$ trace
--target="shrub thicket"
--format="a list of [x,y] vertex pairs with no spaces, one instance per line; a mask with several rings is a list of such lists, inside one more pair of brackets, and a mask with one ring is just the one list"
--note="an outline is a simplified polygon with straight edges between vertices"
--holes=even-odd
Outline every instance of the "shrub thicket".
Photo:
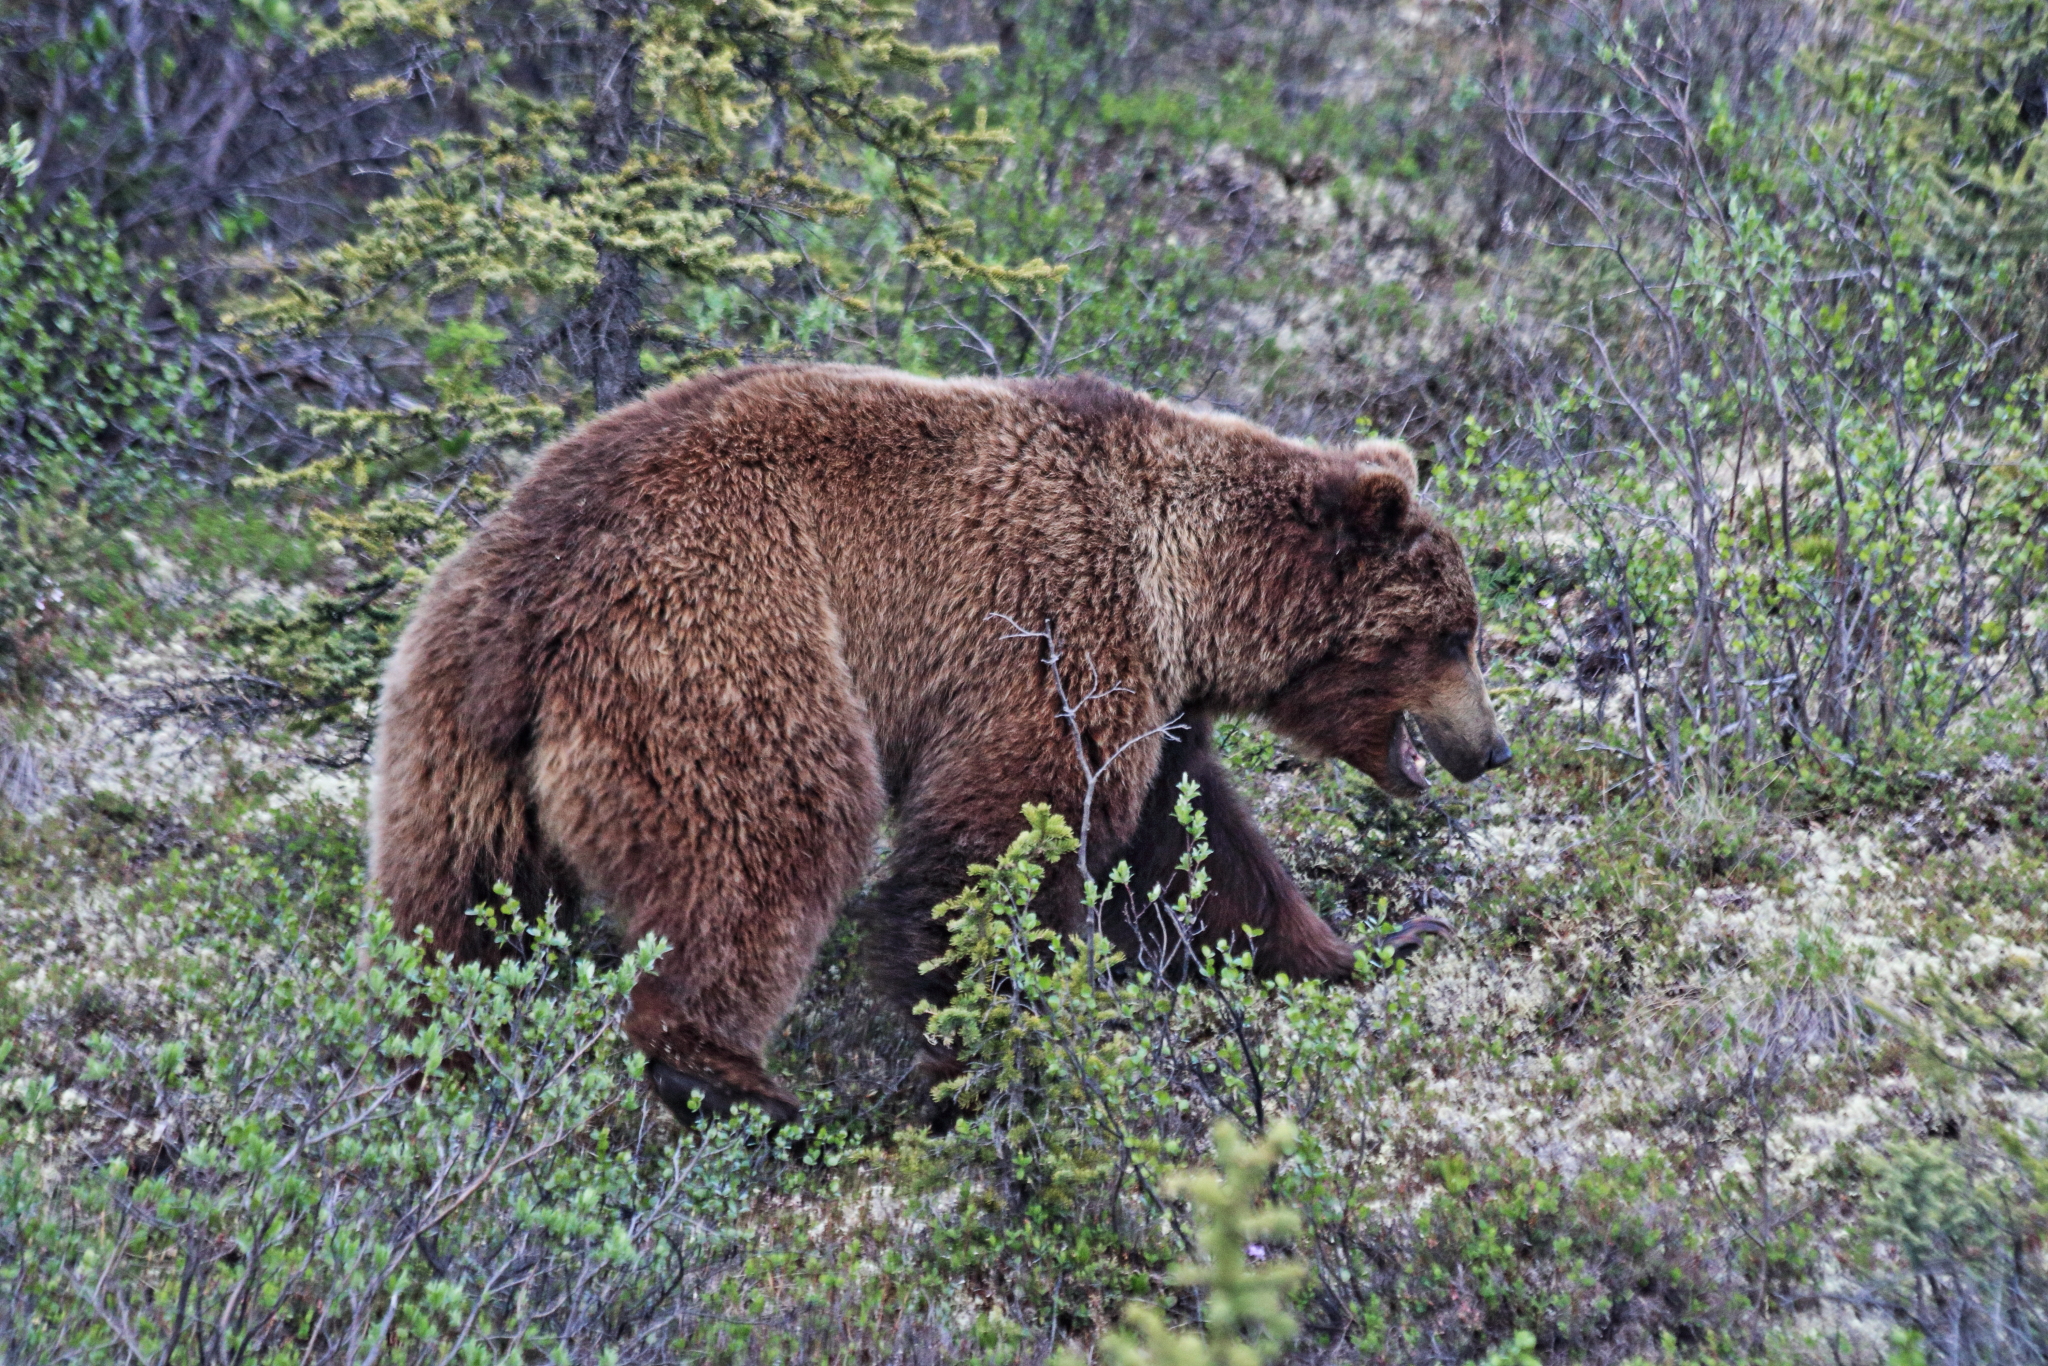
[[[742,358],[831,358],[1008,376],[1085,368],[1329,438],[1367,430],[1414,439],[1478,565],[1498,697],[1525,767],[1495,785],[1398,809],[1251,726],[1224,726],[1223,748],[1316,905],[1365,944],[1386,920],[1443,913],[1463,935],[1410,971],[1369,952],[1352,986],[1256,981],[1242,944],[1120,959],[1104,937],[1060,941],[1028,908],[1078,834],[1048,810],[943,908],[961,993],[925,1024],[964,1064],[932,1110],[840,933],[775,1060],[806,1095],[806,1128],[674,1130],[637,1090],[614,1016],[647,954],[533,911],[484,910],[523,947],[495,970],[431,968],[362,909],[352,810],[305,804],[277,746],[199,747],[213,792],[169,797],[82,752],[111,738],[76,700],[58,718],[81,776],[40,814],[0,817],[0,1114],[0,1355],[53,1360],[462,1359],[1045,1361],[1063,1347],[1136,1361],[2032,1361],[2045,1355],[2041,762],[2048,453],[2041,440],[2043,23],[2027,0],[1945,0],[1852,13],[1740,3],[1423,7],[1235,3],[771,6],[713,3],[157,5],[59,5],[0,13],[5,109],[54,110],[11,162],[0,251],[7,539],[0,561],[15,677],[47,625],[52,582],[90,609],[143,487],[172,465],[201,474],[157,531],[186,542],[173,571],[236,594],[199,642],[227,665],[144,715],[285,723],[343,770],[362,758],[376,678],[415,589],[562,426],[670,376]],[[1204,891],[1202,820],[1184,799],[1186,893],[1144,923],[1188,928]],[[1175,1181],[1215,1148],[1227,1185],[1188,1208]],[[1287,1163],[1213,1136],[1272,1131],[1297,1126]],[[182,310],[132,247],[177,248]],[[1101,913],[1149,898],[1115,874],[1089,892]],[[1262,1199],[1300,1218],[1251,1230]]]
[[[1712,7],[1634,26],[1587,21],[1577,103],[1531,109],[1514,77],[1500,89],[1511,143],[1569,193],[1585,246],[1562,250],[1557,328],[1570,360],[1554,390],[1498,429],[1472,418],[1458,467],[1482,537],[1547,565],[1515,569],[1576,583],[1595,610],[1579,644],[1584,668],[1595,668],[1616,747],[1638,765],[1635,781],[1675,799],[1699,789],[1785,790],[1787,774],[1883,764],[1983,709],[2040,703],[2048,638],[2033,607],[2042,585],[2048,466],[2039,375],[2008,360],[2020,335],[1992,330],[2009,311],[2000,283],[2031,267],[2031,245],[1975,239],[1966,280],[1936,226],[1970,196],[1899,127],[1915,117],[1907,91],[1882,77],[1896,49],[1859,55],[1867,79],[1813,82],[1789,53],[1773,85],[1738,105],[1719,67]],[[1597,158],[1560,158],[1561,128],[1596,129]]]
[[119,572],[131,558],[113,534],[182,462],[182,444],[194,439],[201,402],[185,351],[190,320],[158,271],[132,270],[114,230],[75,192],[42,209],[25,186],[38,168],[18,125],[0,143],[0,697],[22,694],[51,662],[44,656],[74,597],[92,591],[91,579]]

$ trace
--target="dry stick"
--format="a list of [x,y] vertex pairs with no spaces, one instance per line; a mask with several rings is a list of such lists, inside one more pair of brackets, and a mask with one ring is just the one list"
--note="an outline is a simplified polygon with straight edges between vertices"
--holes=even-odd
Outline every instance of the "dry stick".
[[[1164,979],[1172,960],[1169,956],[1169,926],[1190,963],[1198,962],[1198,948],[1178,907],[1185,905],[1192,916],[1197,900],[1197,868],[1190,853],[1184,853],[1175,870],[1189,875],[1188,890],[1172,905],[1165,904],[1163,895],[1159,898],[1164,924],[1160,929],[1156,943],[1156,956],[1147,959],[1148,944],[1142,924],[1134,924],[1134,935],[1139,945],[1137,963],[1142,970],[1154,973]],[[1132,889],[1130,893],[1134,905],[1138,890]],[[1200,875],[1206,881],[1206,872]]]
[[988,338],[961,317],[951,304],[942,302],[940,306],[947,319],[945,323],[931,325],[932,330],[954,330],[964,333],[985,358],[990,371],[995,378],[1003,378],[1005,374],[1000,355]]
[[1187,728],[1180,712],[1122,742],[1098,764],[1091,763],[1082,712],[1091,705],[1121,694],[1134,694],[1134,690],[1116,681],[1104,686],[1091,655],[1088,659],[1089,687],[1078,699],[1070,693],[1060,666],[1063,656],[1050,618],[1042,630],[1028,631],[1004,613],[989,613],[989,619],[1002,622],[1011,629],[1004,639],[1026,639],[1044,641],[1045,653],[1041,661],[1049,671],[1059,703],[1058,716],[1068,729],[1084,783],[1077,835],[1077,855],[1082,880],[1084,905],[1088,913],[1086,953],[1090,982],[1096,978],[1096,942],[1100,933],[1100,895],[1090,863],[1090,840],[1094,799],[1101,781],[1120,758],[1134,748],[1154,738],[1173,739]]
[[[1073,316],[1103,291],[1076,292],[1072,302],[1068,304],[1069,290],[1064,276],[1054,283],[1053,315],[1049,333],[1030,316],[999,292],[992,296],[998,304],[1011,313],[1031,334],[1038,357],[1035,369],[1039,378],[1051,378],[1064,365],[1070,365],[1105,346],[1122,332],[1120,328],[1108,337],[1083,351],[1062,357],[1058,350],[1060,339]],[[1071,255],[1067,260],[1086,254],[1085,250]]]
[[[1509,98],[1503,102],[1506,135],[1510,146],[1572,200],[1606,233],[1606,241],[1586,244],[1612,254],[1625,269],[1639,294],[1648,299],[1668,331],[1673,322],[1612,228],[1605,206],[1592,197],[1590,189],[1567,179],[1554,170],[1530,142],[1525,111]],[[1636,685],[1631,699],[1646,772],[1661,775],[1665,771],[1655,755],[1643,701],[1647,687],[1636,645],[1625,579],[1621,603],[1629,647],[1630,668]],[[1660,447],[1664,444],[1660,426],[1650,421],[1624,387],[1617,384],[1617,392],[1640,424]],[[1614,369],[1603,338],[1591,327],[1590,320],[1586,335],[1595,348],[1610,379],[1614,381]],[[1593,528],[1611,548],[1613,540],[1602,527]],[[1676,794],[1667,787],[1667,794],[1675,800]]]
[[[1088,690],[1077,699],[1069,690],[1059,664],[1063,658],[1053,623],[1049,619],[1042,630],[1028,631],[1004,613],[990,613],[989,619],[1002,622],[1011,629],[1004,639],[1043,640],[1046,652],[1042,659],[1050,674],[1060,703],[1059,716],[1068,728],[1084,783],[1076,852],[1083,882],[1083,895],[1088,914],[1086,953],[1088,981],[1097,985],[1096,944],[1100,936],[1101,898],[1088,861],[1094,796],[1101,780],[1122,756],[1152,737],[1171,739],[1187,728],[1180,713],[1123,741],[1098,764],[1090,763],[1082,713],[1089,705],[1135,690],[1114,681],[1105,686],[1090,656]],[[1060,1033],[1055,1042],[1067,1056],[1074,1075],[1095,1101],[1097,1112],[1110,1126],[1121,1150],[1128,1156],[1132,1145],[1113,1108],[1082,1062],[1071,1039]],[[1129,1167],[1144,1196],[1158,1209],[1167,1213],[1174,1231],[1186,1247],[1189,1242],[1170,1206],[1154,1191],[1137,1163]]]

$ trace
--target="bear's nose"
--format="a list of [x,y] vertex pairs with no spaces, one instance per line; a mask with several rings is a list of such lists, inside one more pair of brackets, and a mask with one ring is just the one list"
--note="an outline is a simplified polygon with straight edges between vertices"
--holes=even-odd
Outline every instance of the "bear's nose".
[[1504,737],[1496,735],[1485,757],[1484,769],[1488,771],[1502,767],[1511,762],[1512,752]]

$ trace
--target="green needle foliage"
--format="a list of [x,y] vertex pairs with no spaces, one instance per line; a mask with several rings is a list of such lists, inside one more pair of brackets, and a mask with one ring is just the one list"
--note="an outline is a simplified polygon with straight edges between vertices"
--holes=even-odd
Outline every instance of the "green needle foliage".
[[[1270,1256],[1267,1244],[1294,1239],[1301,1231],[1301,1218],[1291,1209],[1258,1205],[1275,1167],[1297,1144],[1293,1122],[1281,1117],[1256,1144],[1226,1119],[1213,1132],[1220,1172],[1183,1171],[1168,1180],[1167,1191],[1185,1196],[1193,1207],[1199,1258],[1175,1264],[1170,1282],[1204,1292],[1204,1332],[1174,1331],[1156,1307],[1133,1303],[1125,1312],[1133,1333],[1112,1335],[1102,1343],[1106,1358],[1116,1366],[1261,1366],[1276,1359],[1295,1336],[1299,1326],[1288,1307],[1289,1297],[1308,1272],[1301,1262]],[[1076,1366],[1081,1359],[1068,1352],[1061,1361]]]
[[[938,92],[941,67],[986,55],[980,48],[934,48],[906,40],[909,6],[853,0],[805,6],[696,0],[595,0],[511,11],[487,5],[349,0],[321,41],[334,46],[401,40],[411,47],[406,70],[370,91],[463,100],[476,111],[475,125],[422,140],[396,194],[374,206],[366,230],[290,273],[254,317],[284,329],[335,329],[371,315],[424,343],[448,317],[473,308],[517,339],[520,365],[589,409],[607,409],[669,374],[732,358],[744,337],[709,335],[693,325],[692,304],[706,285],[748,279],[830,294],[848,281],[836,262],[806,253],[799,225],[863,214],[881,200],[896,224],[894,258],[924,269],[1013,284],[1049,276],[1043,265],[1009,270],[972,259],[957,243],[973,227],[948,213],[942,180],[980,172],[1005,138],[980,122],[959,130],[920,91]],[[544,90],[531,83],[523,59],[545,47],[556,63]]]
[[[872,307],[853,291],[877,272],[898,280],[934,273],[1013,290],[1056,277],[1042,262],[1009,269],[974,258],[962,245],[975,226],[948,211],[945,183],[983,171],[1006,138],[978,117],[966,128],[949,127],[941,68],[987,55],[979,48],[935,48],[905,39],[909,5],[852,0],[797,6],[725,0],[581,0],[514,9],[431,0],[347,0],[315,45],[403,50],[402,73],[361,86],[358,99],[453,101],[469,114],[455,128],[417,141],[396,193],[374,204],[361,230],[328,250],[276,270],[265,291],[228,320],[261,348],[347,346],[377,378],[386,402],[300,408],[299,419],[333,454],[252,484],[290,484],[324,504],[316,521],[359,572],[344,592],[237,614],[224,637],[279,710],[367,735],[375,678],[417,585],[477,518],[491,510],[533,450],[575,418],[613,407],[663,380],[782,347],[781,315],[802,304],[844,312]],[[873,218],[860,260],[822,228],[823,222]]]
[[[2048,184],[2041,178],[2048,161],[2041,130],[2048,124],[2048,18],[2029,0],[1949,0],[1900,12],[1894,6],[1874,10],[1868,65],[1859,68],[1890,93],[1902,160],[1926,172],[1945,190],[1935,224],[1945,246],[1981,267],[2018,260],[2034,270],[2048,241]],[[2029,354],[2039,356],[2038,338],[2022,341]],[[1853,87],[1857,77],[1839,77],[1836,83]]]

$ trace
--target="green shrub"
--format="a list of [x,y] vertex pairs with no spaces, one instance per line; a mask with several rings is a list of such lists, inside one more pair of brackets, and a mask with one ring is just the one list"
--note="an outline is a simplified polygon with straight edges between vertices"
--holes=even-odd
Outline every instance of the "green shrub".
[[[1192,1221],[1199,1258],[1175,1264],[1168,1282],[1203,1292],[1203,1332],[1175,1332],[1156,1308],[1138,1303],[1125,1308],[1132,1332],[1109,1335],[1101,1348],[1113,1366],[1257,1366],[1275,1360],[1295,1336],[1299,1326],[1288,1308],[1288,1298],[1308,1273],[1304,1264],[1277,1256],[1269,1244],[1290,1242],[1300,1231],[1300,1218],[1290,1209],[1257,1206],[1277,1163],[1294,1148],[1298,1132],[1286,1119],[1277,1119],[1259,1143],[1250,1142],[1226,1120],[1212,1131],[1219,1173],[1178,1172],[1167,1179],[1166,1193],[1186,1197],[1194,1209]],[[1080,1366],[1082,1358],[1068,1351],[1055,1359],[1062,1366]]]
[[[1321,1148],[1313,1124],[1363,1105],[1413,1074],[1401,1055],[1419,1036],[1412,999],[1398,983],[1376,1008],[1348,985],[1256,979],[1247,945],[1204,950],[1170,971],[1160,962],[1127,962],[1105,937],[1064,940],[1039,923],[1030,906],[1050,866],[1074,854],[1078,843],[1063,817],[1035,805],[1025,809],[1026,829],[995,864],[973,868],[968,888],[934,913],[948,918],[952,944],[942,961],[961,983],[951,1003],[931,1014],[926,1030],[957,1054],[963,1074],[937,1088],[940,1100],[964,1113],[945,1133],[898,1135],[909,1176],[929,1189],[966,1192],[934,1242],[946,1262],[1058,1300],[1060,1312],[1093,1323],[1097,1304],[1147,1286],[1170,1249],[1191,1250],[1193,1233],[1164,1189],[1168,1174],[1201,1150],[1208,1132],[1221,1118],[1251,1129],[1286,1114],[1303,1116],[1302,1166],[1313,1171]],[[1148,904],[1194,938],[1208,850],[1192,784],[1183,784],[1177,814],[1190,840],[1181,865],[1188,884],[1172,905]],[[1121,867],[1094,891],[1105,901],[1135,895]],[[1383,952],[1360,964],[1367,975],[1392,970]]]
[[[366,1350],[404,1361],[541,1356],[649,1360],[698,1327],[664,1292],[730,1257],[733,1222],[777,1151],[758,1122],[714,1126],[679,1141],[630,1079],[638,1066],[617,1031],[631,986],[664,949],[648,941],[607,969],[570,957],[570,938],[549,912],[529,917],[514,902],[478,910],[506,955],[498,965],[430,966],[376,914],[338,934],[325,888],[292,895],[263,861],[246,855],[211,876],[249,899],[216,904],[209,933],[238,947],[234,961],[199,961],[173,988],[170,1028],[154,1041],[130,1027],[89,1037],[84,1070],[72,1081],[18,1074],[0,1107],[0,1343],[9,1359],[51,1361],[358,1360]],[[88,1163],[59,1176],[41,1154],[77,1127],[81,1096],[90,1110],[126,1121]],[[814,1140],[811,1161],[832,1150]]]
[[[2043,585],[2042,535],[2048,472],[2039,378],[2006,365],[1975,293],[1940,270],[1929,241],[1906,231],[1942,189],[1924,161],[1900,154],[1890,127],[1900,96],[1882,83],[1821,119],[1792,75],[1735,116],[1727,87],[1686,83],[1713,59],[1711,18],[1691,14],[1640,28],[1590,17],[1583,81],[1644,132],[1611,149],[1603,174],[1551,167],[1570,187],[1598,249],[1558,260],[1559,320],[1580,347],[1556,391],[1502,433],[1475,428],[1449,486],[1474,503],[1473,532],[1571,550],[1596,617],[1583,628],[1580,682],[1601,695],[1608,744],[1635,760],[1637,787],[1676,800],[1697,788],[1781,793],[1797,771],[1889,765],[1900,748],[2013,702],[2039,707],[2048,642],[2029,612]],[[1510,134],[1529,158],[1549,166],[1546,127],[1571,114],[1525,112],[1508,91]]]
[[168,272],[133,268],[120,251],[114,227],[96,216],[82,194],[72,192],[43,205],[26,187],[37,166],[17,126],[0,143],[0,697],[25,693],[52,664],[52,637],[75,608],[86,576],[120,573],[133,557],[116,533],[136,516],[144,490],[178,469],[202,402],[185,344],[194,321],[166,287]]
[[[2048,1361],[2048,1128],[2038,1118],[2004,1119],[1985,1115],[1968,1124],[1952,1118],[1952,1136],[1898,1142],[1866,1159],[1862,1171],[1868,1182],[1858,1220],[1864,1290],[1912,1332],[1912,1348],[1939,1366]],[[2002,978],[1988,983],[1935,984],[1925,996],[1930,1018],[1908,1033],[1916,1041],[1919,1066],[1946,1105],[1978,1086],[2014,1100],[2048,1093],[2048,1013],[2034,1000],[2025,977],[2001,987]]]

